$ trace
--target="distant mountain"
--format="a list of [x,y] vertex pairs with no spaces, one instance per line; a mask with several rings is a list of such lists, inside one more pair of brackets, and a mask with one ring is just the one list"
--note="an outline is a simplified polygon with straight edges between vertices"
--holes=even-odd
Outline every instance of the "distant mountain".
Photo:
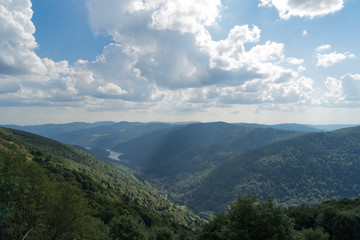
[[115,145],[131,140],[135,138],[151,132],[172,127],[173,125],[165,123],[151,123],[129,122],[121,122],[117,123],[114,123],[110,125],[97,126],[92,128],[82,129],[78,130],[59,133],[51,136],[51,138],[67,144],[74,145],[79,145],[85,147],[97,149],[101,150],[112,149]]
[[[181,208],[171,203],[159,195],[148,185],[146,185],[136,179],[131,173],[131,171],[123,167],[113,167],[92,156],[74,148],[43,137],[22,131],[0,127],[0,178],[4,177],[3,172],[13,169],[5,164],[9,156],[17,155],[21,157],[23,166],[17,165],[13,167],[22,169],[33,168],[40,169],[41,174],[45,174],[51,181],[48,185],[62,185],[62,182],[73,185],[80,191],[78,198],[84,196],[89,205],[87,212],[91,212],[95,218],[107,224],[114,218],[125,217],[130,219],[125,221],[133,221],[148,229],[150,233],[159,228],[163,228],[173,232],[172,234],[193,234],[190,229],[194,230],[199,228],[203,222],[201,219],[192,215]],[[12,182],[4,183],[2,179],[0,182],[0,190]],[[32,186],[30,181],[28,186],[32,189],[36,189],[37,185]],[[12,181],[23,175],[10,178]],[[1,213],[3,214],[3,204],[1,204]],[[32,179],[31,173],[27,179]],[[7,196],[3,195],[0,198],[2,199]],[[7,201],[14,201],[6,198]],[[11,172],[4,174],[13,174]],[[25,230],[28,231],[30,227]]]
[[141,136],[130,141],[114,146],[112,149],[123,154],[121,163],[133,169],[141,172],[149,176],[154,180],[167,189],[176,189],[183,192],[175,184],[202,174],[221,162],[244,151],[247,151],[277,141],[290,138],[296,136],[299,132],[282,130],[270,128],[254,128],[219,122],[214,123],[199,123],[191,124],[164,129]]
[[277,129],[290,130],[294,131],[311,132],[320,132],[324,131],[322,129],[310,126],[298,124],[288,123],[284,124],[270,125],[270,127]]
[[344,128],[355,127],[360,125],[358,124],[335,124],[331,125],[308,125],[311,127],[325,131],[331,131],[338,130]]
[[46,137],[51,138],[55,135],[60,133],[69,132],[77,130],[87,129],[100,126],[112,125],[115,122],[106,121],[102,121],[104,122],[87,123],[83,122],[77,122],[62,124],[53,124],[33,125],[29,126],[9,125],[4,125],[4,127],[25,131]]
[[245,126],[257,128],[260,127],[265,128],[263,127],[278,129],[295,131],[310,132],[319,132],[326,131],[320,127],[322,126],[320,124],[318,127],[309,125],[305,125],[292,123],[288,123],[272,125],[260,124],[242,123],[237,123],[235,124]]
[[290,205],[302,203],[312,204],[321,202],[326,199],[346,197],[358,197],[360,193],[360,127],[348,128],[326,133],[310,133],[294,138],[273,143],[269,145],[246,152],[224,161],[206,174],[185,195],[188,207],[195,212],[204,216],[212,212],[218,212],[224,210],[236,197],[239,193],[246,194],[254,194],[263,199],[270,196],[280,203],[285,203]]

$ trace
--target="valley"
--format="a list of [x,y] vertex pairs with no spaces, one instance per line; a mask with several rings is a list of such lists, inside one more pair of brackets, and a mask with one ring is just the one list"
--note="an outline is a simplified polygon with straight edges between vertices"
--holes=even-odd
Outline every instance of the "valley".
[[[50,125],[27,127],[11,126],[15,128],[31,130],[45,136],[41,137],[23,131],[1,128],[2,151],[8,151],[13,147],[24,154],[41,168],[47,171],[46,175],[53,176],[61,181],[71,181],[85,193],[84,197],[89,200],[97,218],[107,225],[118,216],[124,216],[124,207],[129,211],[126,216],[144,221],[144,234],[152,234],[157,227],[167,228],[168,234],[195,234],[191,231],[198,232],[207,220],[217,221],[219,214],[228,210],[235,202],[238,196],[256,196],[257,200],[250,201],[265,201],[269,198],[287,208],[297,207],[302,205],[316,206],[330,199],[356,198],[360,196],[360,127],[345,128],[333,131],[326,131],[301,125],[291,124],[276,125],[232,124],[222,122],[206,123],[133,123],[127,122],[113,123],[105,123],[84,124]],[[169,227],[172,223],[184,229]],[[149,217],[144,217],[144,210]],[[153,224],[145,221],[158,222]]]
[[315,127],[296,124],[265,125],[253,124],[231,124],[222,122],[206,123],[179,123],[100,122],[91,124],[77,123],[62,125],[50,125],[27,127],[23,128],[79,148],[110,163],[114,166],[130,168],[137,178],[156,187],[158,192],[167,195],[168,199],[177,204],[185,206],[202,217],[209,219],[219,212],[224,211],[239,193],[257,195],[261,200],[271,196],[278,202],[290,206],[303,203],[316,204],[328,199],[359,196],[360,190],[356,173],[360,170],[360,159],[356,152],[360,143],[359,128],[354,127],[327,132]]

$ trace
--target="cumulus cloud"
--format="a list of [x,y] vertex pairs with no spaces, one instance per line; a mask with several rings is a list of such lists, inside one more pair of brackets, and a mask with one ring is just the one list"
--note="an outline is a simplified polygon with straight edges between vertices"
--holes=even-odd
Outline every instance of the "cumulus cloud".
[[118,86],[113,83],[108,83],[103,86],[100,86],[96,89],[101,93],[111,95],[119,95],[119,96],[127,93],[128,92],[122,89]]
[[291,64],[295,65],[299,65],[303,64],[304,60],[305,59],[291,58],[287,58],[286,61]]
[[[257,79],[267,84],[274,82],[284,84],[298,77],[295,71],[282,67],[285,58],[283,52],[284,44],[269,41],[264,44],[256,44],[260,41],[261,30],[256,26],[233,26],[225,40],[214,41],[206,28],[217,24],[219,19],[222,6],[220,1],[182,1],[178,0],[170,1],[161,0],[135,1],[118,1],[108,0],[104,2],[88,0],[87,4],[91,25],[94,32],[106,31],[117,43],[117,54],[107,53],[102,54],[103,61],[111,65],[118,58],[123,60],[122,65],[130,66],[128,74],[135,70],[137,74],[135,79],[133,75],[127,79],[142,80],[145,86],[150,86],[151,91],[162,92],[157,99],[163,98],[166,91],[178,91],[182,89],[203,88],[207,86],[240,86],[251,80]],[[95,69],[98,76],[104,79],[110,79],[128,93],[132,92],[124,84],[124,80],[113,79],[120,74],[109,74],[117,69],[116,64],[108,74],[96,67],[101,62],[87,63],[89,69]],[[126,71],[122,75],[122,79],[126,79]],[[112,60],[108,60],[110,55]]]
[[317,52],[324,52],[322,51],[330,50],[331,49],[331,45],[327,44],[323,44],[318,47],[316,49]]
[[347,101],[360,101],[360,74],[348,74],[350,73],[346,74],[341,78],[344,94]]
[[323,99],[325,103],[331,106],[358,106],[360,99],[360,74],[352,74],[348,73],[344,75],[339,79],[337,79],[332,77],[328,77],[325,82],[326,88],[327,86],[327,91]]
[[219,0],[208,1],[206,0],[193,1],[187,0],[176,0],[170,1],[164,0],[162,1],[148,1],[156,10],[152,13],[150,26],[155,29],[164,30],[168,29],[173,30],[177,30],[183,33],[196,33],[203,30],[204,27],[209,26],[216,24],[216,20],[220,17],[220,13],[221,1]]
[[343,101],[344,99],[343,92],[343,88],[342,83],[341,81],[336,79],[336,78],[331,77],[327,77],[325,84],[327,88],[327,91],[324,96],[324,101],[328,104],[336,104]]
[[342,53],[338,53],[335,51],[328,54],[318,54],[317,57],[317,66],[328,67],[332,66],[339,62],[349,58],[355,58],[355,55],[348,52]]
[[9,1],[7,0],[0,3],[0,49],[0,75],[23,75],[25,74],[42,72],[45,70],[41,60],[33,51],[38,46],[33,35],[35,31],[35,28],[31,20],[33,12],[31,9],[31,4],[30,0],[14,1]]
[[135,108],[168,109],[181,109],[196,110],[234,104],[301,104],[309,101],[313,88],[311,79],[298,76],[303,59],[287,58],[284,53],[284,44],[270,41],[261,42],[261,30],[258,26],[237,25],[232,28],[225,39],[214,41],[207,27],[217,25],[221,15],[222,5],[220,0],[209,1],[171,0],[106,0],[102,1],[86,0],[90,26],[95,34],[105,33],[112,37],[113,43],[105,46],[103,51],[94,61],[80,60],[70,65],[67,61],[57,62],[50,59],[38,57],[34,51],[37,45],[34,35],[35,28],[31,21],[32,13],[30,0],[0,2],[0,16],[6,16],[1,19],[0,35],[13,36],[0,38],[0,99],[2,105],[53,105],[72,106],[81,104],[90,109],[103,108],[107,103],[112,106]]
[[344,0],[316,0],[318,1],[308,0],[260,0],[259,6],[264,7],[266,6],[271,7],[275,7],[279,14],[280,18],[284,19],[288,19],[291,17],[306,17],[311,19],[315,17],[319,17],[327,15],[339,11],[343,8],[344,4]]

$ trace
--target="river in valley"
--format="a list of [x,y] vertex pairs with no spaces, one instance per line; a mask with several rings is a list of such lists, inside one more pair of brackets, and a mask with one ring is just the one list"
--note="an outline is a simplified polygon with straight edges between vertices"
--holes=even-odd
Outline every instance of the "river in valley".
[[122,160],[118,158],[122,155],[124,154],[113,151],[109,149],[105,150],[109,152],[108,158],[112,159],[113,160],[120,161]]

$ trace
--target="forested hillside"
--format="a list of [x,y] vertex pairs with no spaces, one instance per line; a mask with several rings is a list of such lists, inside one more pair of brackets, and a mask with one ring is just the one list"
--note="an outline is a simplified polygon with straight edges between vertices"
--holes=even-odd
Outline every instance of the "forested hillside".
[[[212,154],[202,156],[206,159],[220,149],[228,149],[230,154],[237,145],[243,153],[220,162],[211,169],[202,172],[190,181],[181,181],[172,187],[182,187],[183,193],[174,191],[174,197],[205,218],[215,217],[208,223],[159,196],[151,187],[137,180],[129,169],[120,165],[112,166],[79,150],[49,139],[22,131],[0,128],[0,239],[142,239],[146,240],[167,239],[196,239],[201,240],[262,239],[337,240],[358,239],[359,218],[359,198],[326,201],[318,205],[314,205],[331,198],[358,197],[360,193],[360,127],[344,129],[332,132],[302,134],[265,128],[234,128],[223,123],[206,124],[182,126],[152,132],[148,137],[165,149],[163,157],[175,156],[182,153],[173,149],[171,145],[177,146],[184,151],[189,148],[196,152],[201,149]],[[132,144],[142,142],[148,144],[146,138],[134,139]],[[247,151],[258,144],[263,145],[268,141],[268,145]],[[284,137],[288,139],[274,142]]]
[[246,152],[223,162],[201,178],[196,187],[188,192],[185,196],[189,208],[204,216],[208,216],[209,212],[218,212],[226,209],[227,205],[234,200],[239,193],[246,194],[254,194],[263,199],[271,196],[278,202],[290,205],[303,203],[310,204],[318,203],[327,199],[346,197],[358,197],[360,193],[360,127],[344,129],[326,133],[311,133],[288,140],[277,142],[255,150]]
[[[103,162],[81,151],[57,142],[22,131],[0,128],[0,167],[1,179],[0,183],[1,197],[0,213],[1,239],[21,239],[28,233],[27,239],[110,239],[122,238],[123,234],[133,234],[135,239],[157,239],[157,235],[167,236],[171,239],[188,239],[194,235],[194,230],[199,229],[203,221],[162,198],[143,184],[112,168]],[[126,227],[126,233],[121,232]]]
[[256,128],[240,126],[221,122],[215,123],[198,123],[185,125],[153,132],[113,147],[114,150],[123,153],[122,159],[122,163],[157,179],[161,179],[161,183],[165,186],[170,187],[180,181],[186,180],[201,174],[221,162],[241,152],[263,146],[272,142],[292,137],[300,133],[293,131],[277,130],[270,128]]

